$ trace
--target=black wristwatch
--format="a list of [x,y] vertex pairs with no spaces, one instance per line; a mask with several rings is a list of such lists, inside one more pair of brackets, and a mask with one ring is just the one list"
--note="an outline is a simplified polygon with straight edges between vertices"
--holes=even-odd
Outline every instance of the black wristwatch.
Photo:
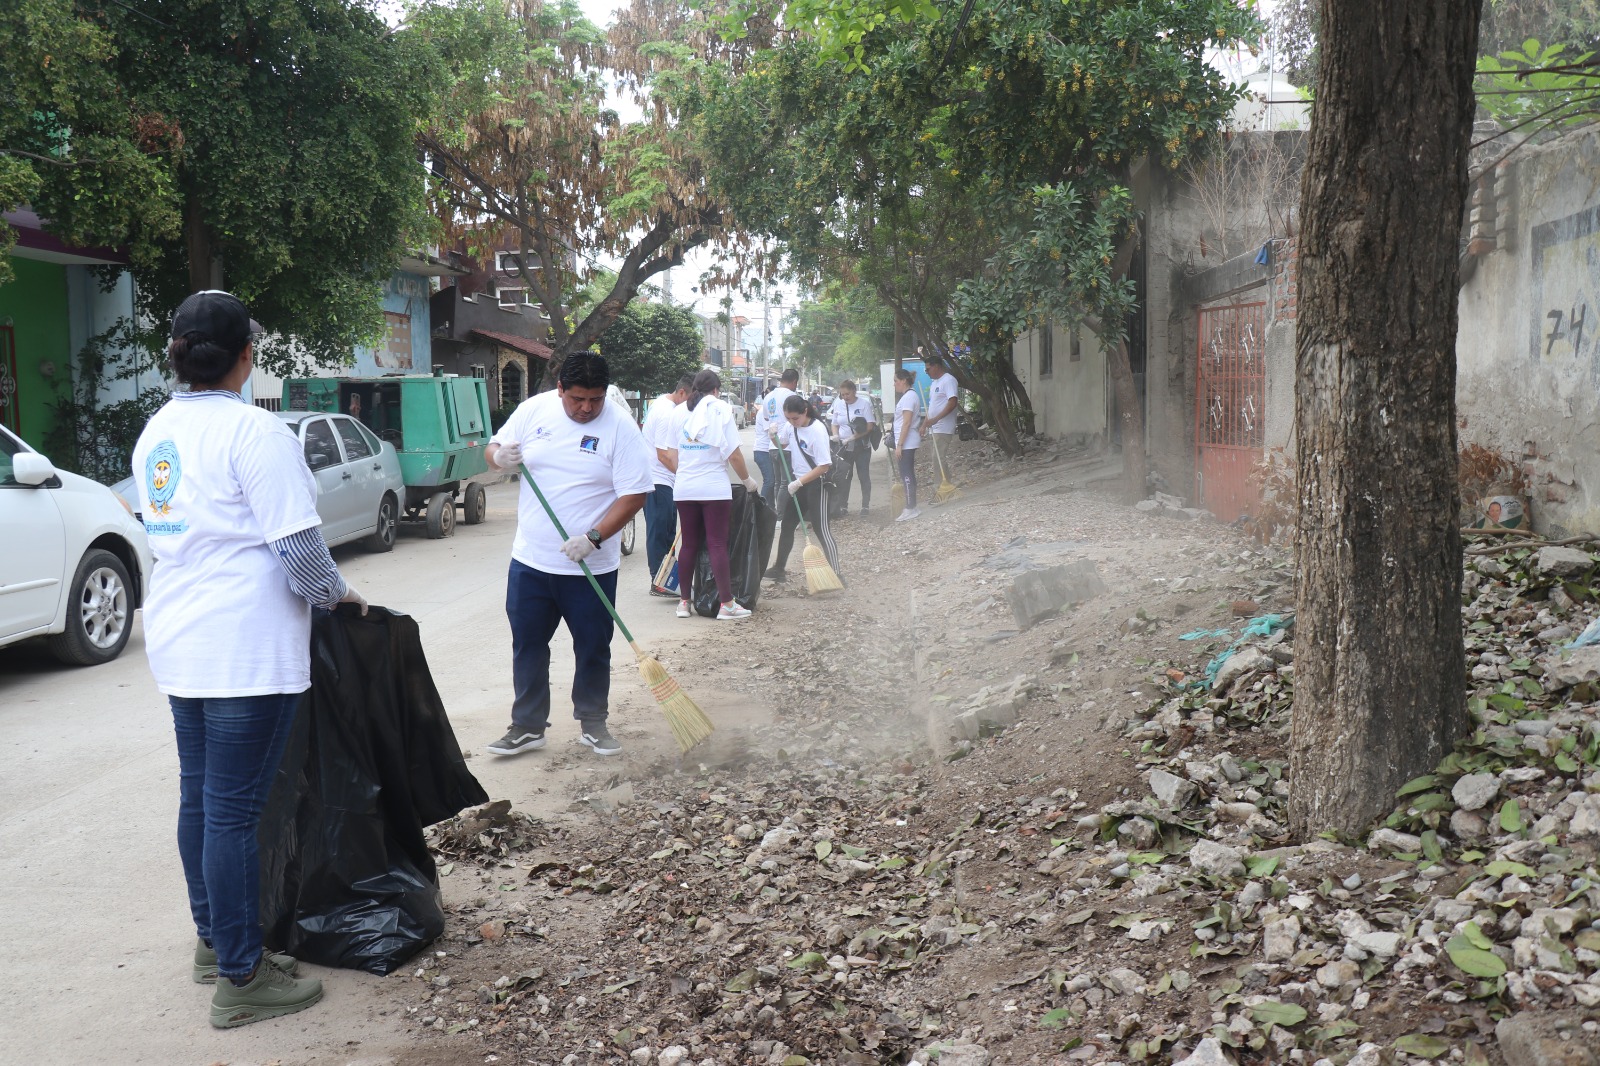
[[593,543],[596,548],[600,548],[603,538],[597,528],[592,528],[587,532],[586,537]]

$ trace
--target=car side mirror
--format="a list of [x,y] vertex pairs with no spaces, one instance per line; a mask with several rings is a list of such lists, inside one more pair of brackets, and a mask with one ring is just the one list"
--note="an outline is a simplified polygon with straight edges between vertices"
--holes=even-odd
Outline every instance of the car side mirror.
[[56,467],[45,456],[30,452],[19,452],[12,457],[13,476],[18,484],[33,487],[37,487],[57,477]]

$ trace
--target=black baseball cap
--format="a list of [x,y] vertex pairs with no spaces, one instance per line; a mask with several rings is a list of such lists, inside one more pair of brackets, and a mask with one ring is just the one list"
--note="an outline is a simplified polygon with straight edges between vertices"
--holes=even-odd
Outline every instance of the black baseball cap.
[[190,333],[199,333],[230,351],[242,351],[252,334],[265,333],[264,329],[250,316],[243,302],[230,293],[220,290],[202,290],[185,299],[175,312],[172,321],[171,337],[178,338]]

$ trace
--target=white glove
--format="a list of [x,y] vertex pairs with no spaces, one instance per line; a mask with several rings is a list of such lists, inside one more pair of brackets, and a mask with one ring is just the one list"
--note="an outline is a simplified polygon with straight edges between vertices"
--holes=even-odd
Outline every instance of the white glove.
[[803,484],[801,480],[797,479],[790,482],[787,487],[788,491],[791,496],[796,496],[801,489]]
[[347,587],[339,602],[358,604],[360,615],[365,616],[368,612],[369,604],[353,584],[346,581]]
[[757,493],[759,489],[758,485],[754,478],[748,476],[742,479],[743,486],[751,493]]
[[578,535],[568,539],[561,545],[561,550],[571,561],[576,563],[584,560],[596,550],[596,544],[585,535]]
[[513,441],[499,446],[495,459],[495,465],[502,470],[508,470],[513,469],[523,462],[523,453],[519,442]]

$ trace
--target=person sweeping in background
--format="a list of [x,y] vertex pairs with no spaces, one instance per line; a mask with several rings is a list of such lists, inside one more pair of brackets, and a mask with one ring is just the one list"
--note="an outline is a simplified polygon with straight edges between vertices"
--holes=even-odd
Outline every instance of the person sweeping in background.
[[198,937],[192,966],[195,982],[216,984],[210,1007],[210,1025],[224,1029],[293,1013],[315,1004],[323,994],[320,980],[295,978],[296,960],[263,951],[257,835],[261,814],[302,695],[310,686],[311,609],[349,601],[366,613],[366,601],[339,573],[325,545],[316,508],[317,486],[296,435],[276,416],[243,400],[240,390],[253,372],[253,334],[261,332],[241,301],[224,291],[203,291],[184,300],[173,317],[168,360],[178,381],[187,386],[152,417],[135,446],[132,465],[155,567],[144,611],[145,643],[152,674],[173,712],[179,760],[178,848]]
[[848,515],[851,480],[858,480],[861,487],[860,516],[869,514],[872,490],[870,468],[872,449],[871,433],[878,421],[870,400],[859,396],[854,381],[846,380],[840,383],[837,396],[828,410],[829,433],[840,441],[843,447],[844,468],[837,492],[841,498],[837,501],[839,510]]
[[654,487],[644,506],[646,526],[646,555],[651,595],[669,597],[673,592],[656,584],[655,576],[672,547],[677,528],[677,515],[674,503],[675,469],[672,465],[674,414],[686,400],[693,386],[693,375],[684,374],[672,392],[662,394],[653,400],[644,419],[642,430],[646,443],[652,450],[651,470]]
[[779,384],[763,397],[757,407],[755,425],[754,453],[757,466],[762,474],[762,498],[776,510],[778,503],[777,491],[783,483],[777,461],[772,450],[771,433],[783,425],[783,406],[789,397],[794,395],[799,382],[799,371],[792,368],[782,371]]
[[[608,371],[604,359],[590,352],[570,354],[560,367],[557,389],[525,399],[496,434],[486,450],[486,460],[497,469],[532,472],[566,535],[560,532],[526,478],[519,495],[518,520],[508,578],[506,608],[512,632],[514,697],[509,730],[486,748],[492,754],[509,756],[543,748],[551,709],[549,642],[563,621],[572,635],[576,665],[571,697],[582,743],[601,756],[618,755],[623,747],[607,730],[613,620],[620,552],[618,535],[640,509],[653,487],[647,445],[629,416],[607,401]],[[605,599],[601,600],[584,569],[586,563]]]
[[695,375],[686,403],[673,413],[671,466],[676,470],[675,499],[681,530],[679,580],[680,598],[676,613],[682,619],[693,615],[695,560],[703,543],[708,551],[720,606],[718,620],[746,620],[752,613],[733,599],[729,544],[732,492],[726,471],[731,467],[749,493],[757,493],[758,486],[747,470],[732,409],[720,397],[721,378],[713,371],[705,368]]
[[901,522],[917,518],[921,513],[917,506],[916,455],[921,439],[918,423],[921,405],[915,386],[916,373],[908,368],[895,371],[894,386],[898,398],[895,406],[894,427],[894,442],[895,456],[906,499],[905,508],[896,520]]
[[784,401],[785,426],[774,427],[773,441],[783,451],[778,460],[792,476],[787,486],[788,499],[780,501],[782,520],[775,561],[764,576],[778,583],[786,582],[786,562],[793,545],[796,524],[806,525],[820,543],[823,560],[807,560],[808,584],[814,583],[812,575],[816,562],[824,562],[832,576],[822,575],[823,586],[812,591],[831,591],[840,587],[837,547],[828,525],[824,480],[829,470],[831,456],[827,430],[817,411],[803,396],[793,395]]
[[948,460],[957,430],[957,412],[959,404],[959,385],[940,356],[934,355],[926,359],[926,369],[931,380],[926,411],[920,426],[921,437],[932,442],[939,485],[932,501],[937,506],[956,496],[957,489],[950,475]]

